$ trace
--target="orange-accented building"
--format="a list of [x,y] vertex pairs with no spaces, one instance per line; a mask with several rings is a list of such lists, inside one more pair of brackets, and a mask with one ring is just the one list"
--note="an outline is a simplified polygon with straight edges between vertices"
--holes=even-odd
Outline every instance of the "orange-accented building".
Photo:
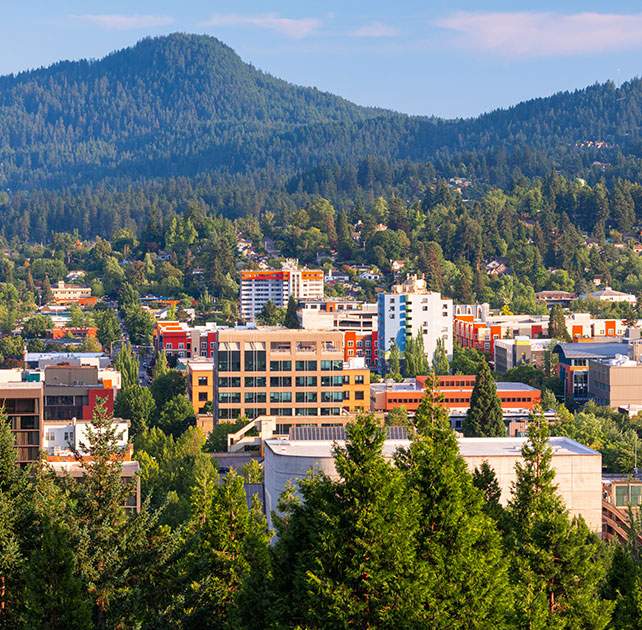
[[285,307],[291,295],[297,300],[323,298],[324,290],[324,270],[299,269],[295,263],[289,262],[280,270],[249,270],[241,271],[240,296],[240,314],[247,321],[254,321],[267,303],[271,302],[278,307]]

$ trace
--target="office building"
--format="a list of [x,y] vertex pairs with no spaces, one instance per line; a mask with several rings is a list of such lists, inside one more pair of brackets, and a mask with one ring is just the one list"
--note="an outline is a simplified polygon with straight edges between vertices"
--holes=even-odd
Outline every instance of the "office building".
[[406,348],[407,339],[421,333],[427,358],[431,361],[437,346],[437,341],[441,339],[444,343],[447,355],[451,358],[453,347],[453,302],[449,299],[443,299],[439,293],[427,290],[425,280],[416,276],[409,276],[405,283],[393,286],[391,293],[382,293],[378,295],[378,358],[380,371],[384,372],[392,343],[396,345],[403,354]]
[[44,386],[42,382],[27,380],[29,377],[20,369],[0,370],[0,403],[5,409],[15,440],[18,464],[27,465],[38,460],[43,438],[44,396]]
[[188,392],[196,413],[204,413],[207,402],[212,401],[214,421],[231,421],[243,417],[250,419],[267,415],[282,417],[311,417],[336,416],[346,412],[367,409],[369,405],[370,372],[361,358],[344,361],[344,335],[339,331],[311,331],[272,327],[239,327],[219,330],[212,364],[202,361],[187,361]]
[[[337,477],[333,454],[335,444],[343,445],[345,437],[344,429],[336,428],[294,429],[288,439],[269,439],[265,441],[264,477],[265,497],[265,510],[268,515],[277,510],[278,500],[288,483],[294,483],[304,478],[309,470],[321,471],[333,478]],[[599,534],[602,527],[602,511],[601,454],[568,438],[555,437],[548,439],[553,451],[552,466],[556,472],[555,481],[558,492],[572,516],[582,516],[591,530]],[[459,438],[458,443],[461,454],[471,471],[486,461],[494,469],[501,491],[501,503],[505,505],[509,501],[512,484],[516,481],[515,464],[521,460],[521,450],[525,438]],[[397,449],[409,447],[409,441],[400,427],[390,427],[389,438],[384,442],[383,451],[385,458],[392,459]]]
[[295,262],[288,262],[279,270],[247,270],[241,271],[240,301],[240,314],[247,321],[254,321],[266,304],[270,302],[279,307],[286,307],[291,295],[297,300],[308,299],[322,299],[324,292],[324,270],[299,269]]
[[642,363],[625,355],[617,355],[611,359],[589,359],[588,374],[588,396],[598,404],[616,409],[623,409],[638,408],[642,403]]
[[554,343],[551,339],[534,339],[527,337],[519,336],[513,339],[499,339],[494,342],[494,365],[496,374],[504,374],[511,369],[523,364],[531,365],[543,370],[550,361],[550,357]]

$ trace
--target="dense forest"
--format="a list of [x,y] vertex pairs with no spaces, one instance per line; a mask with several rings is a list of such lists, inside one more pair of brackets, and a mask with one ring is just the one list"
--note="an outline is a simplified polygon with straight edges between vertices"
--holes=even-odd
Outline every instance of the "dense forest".
[[0,78],[0,210],[4,234],[44,242],[54,231],[77,229],[82,236],[107,235],[121,227],[139,227],[154,206],[163,213],[184,207],[190,198],[201,198],[216,212],[230,217],[301,205],[319,193],[335,203],[373,200],[374,196],[395,194],[409,200],[422,194],[437,176],[466,178],[468,196],[475,197],[495,185],[509,190],[529,179],[546,177],[553,171],[609,186],[620,177],[639,182],[641,149],[638,125],[641,111],[642,81],[636,79],[617,87],[611,83],[535,100],[466,120],[411,117],[384,110],[359,107],[339,97],[279,80],[243,62],[230,48],[212,37],[178,34],[143,41],[96,61],[62,62],[46,68]]

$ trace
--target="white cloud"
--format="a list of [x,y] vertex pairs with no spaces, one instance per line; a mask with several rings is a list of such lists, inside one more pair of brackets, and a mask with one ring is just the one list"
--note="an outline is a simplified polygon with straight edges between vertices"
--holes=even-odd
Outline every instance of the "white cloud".
[[371,22],[360,27],[353,31],[352,35],[356,37],[371,38],[384,38],[395,37],[399,35],[399,30],[396,28],[385,24],[381,22]]
[[322,20],[315,18],[291,18],[281,17],[273,13],[252,15],[230,14],[216,14],[211,16],[203,25],[212,27],[225,26],[248,26],[276,31],[290,38],[300,39],[307,36],[322,25]]
[[642,13],[630,14],[613,14],[589,12],[570,14],[525,11],[521,12],[458,12],[437,21],[436,25],[454,32],[457,45],[507,56],[536,57],[587,54],[630,49],[642,47]]
[[84,14],[82,15],[71,15],[70,18],[77,21],[98,26],[107,30],[130,30],[163,27],[173,24],[174,20],[171,16],[152,15],[133,15],[111,14]]

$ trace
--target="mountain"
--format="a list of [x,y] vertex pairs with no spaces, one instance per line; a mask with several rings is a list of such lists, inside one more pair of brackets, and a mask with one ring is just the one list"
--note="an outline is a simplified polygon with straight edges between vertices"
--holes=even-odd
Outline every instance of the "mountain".
[[[554,166],[579,171],[598,159],[612,160],[616,152],[640,158],[639,124],[642,104],[642,82],[636,79],[618,88],[609,83],[527,102],[468,120],[443,120],[408,116],[384,110],[357,106],[342,98],[310,88],[296,86],[262,72],[242,61],[232,49],[211,36],[175,34],[149,39],[95,61],[60,62],[50,67],[0,78],[0,186],[5,189],[56,188],[79,185],[205,174],[258,174],[271,181],[311,171],[321,165],[341,165],[375,156],[382,161],[433,161],[444,174],[463,169],[469,175],[492,179],[498,164],[509,171],[517,167],[526,175],[538,175]],[[602,141],[606,145],[591,146],[591,141]]]

